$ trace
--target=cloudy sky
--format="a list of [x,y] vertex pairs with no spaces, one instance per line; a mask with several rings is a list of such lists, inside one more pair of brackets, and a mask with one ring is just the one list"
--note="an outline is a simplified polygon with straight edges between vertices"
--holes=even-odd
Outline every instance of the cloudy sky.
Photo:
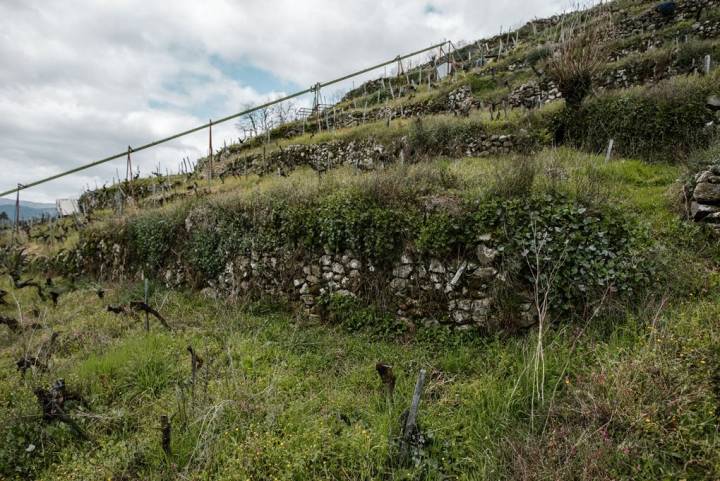
[[[126,150],[128,145],[141,144],[240,110],[242,106],[294,91],[447,39],[473,41],[532,19],[556,14],[570,6],[568,0],[351,0],[69,0],[0,0],[0,191]],[[24,191],[23,200],[52,201],[58,197],[77,196],[84,187],[110,181],[117,170],[124,174],[125,162],[121,160]],[[158,164],[175,170],[181,157],[197,158],[207,153],[207,133],[200,133],[136,155],[133,162],[147,175]],[[214,132],[216,146],[236,138],[239,134],[232,121]]]

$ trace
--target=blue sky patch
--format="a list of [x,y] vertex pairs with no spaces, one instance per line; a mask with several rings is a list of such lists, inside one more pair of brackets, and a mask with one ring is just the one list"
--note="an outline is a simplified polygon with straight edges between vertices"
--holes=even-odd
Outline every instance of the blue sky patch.
[[228,62],[216,55],[210,56],[210,63],[216,68],[221,71],[224,75],[237,81],[242,85],[246,85],[251,87],[261,94],[282,91],[289,92],[299,90],[302,88],[293,82],[287,81],[280,79],[268,71],[258,68],[246,63],[236,62]]
[[[226,77],[233,79],[241,85],[251,87],[261,95],[273,92],[284,92],[289,93],[302,88],[293,82],[283,81],[268,71],[257,68],[251,65],[238,62],[228,62],[215,55],[210,57],[210,64],[217,69]],[[193,115],[203,119],[225,115],[240,108],[240,105],[228,105],[227,95],[215,95],[200,104],[191,106],[187,111]],[[183,96],[189,95],[189,89],[209,84],[213,81],[210,76],[191,72],[182,72],[176,78],[164,83],[163,87],[166,91]],[[150,108],[165,110],[179,107],[171,102],[155,98],[149,100],[148,104]]]

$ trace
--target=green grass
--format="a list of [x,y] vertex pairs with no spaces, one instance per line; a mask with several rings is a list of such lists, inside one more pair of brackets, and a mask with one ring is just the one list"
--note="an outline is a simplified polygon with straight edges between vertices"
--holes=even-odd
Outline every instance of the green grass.
[[[32,289],[14,290],[5,275],[0,286],[9,292],[0,314],[45,327],[12,332],[0,324],[0,480],[81,480],[438,480],[533,479],[614,480],[720,480],[720,308],[717,240],[680,217],[677,179],[689,175],[673,155],[649,155],[662,147],[696,148],[681,121],[664,139],[650,134],[666,125],[659,120],[674,117],[674,101],[693,89],[696,103],[715,87],[705,79],[674,79],[666,87],[605,93],[589,101],[586,147],[599,153],[610,136],[615,136],[620,154],[651,158],[652,164],[631,157],[611,160],[567,148],[547,149],[533,156],[454,159],[427,157],[418,165],[393,166],[366,175],[344,166],[319,176],[309,168],[298,168],[286,178],[249,175],[211,184],[209,199],[185,198],[163,207],[128,208],[125,217],[148,217],[145,234],[157,231],[153,219],[174,218],[208,201],[217,206],[259,202],[266,198],[301,199],[343,190],[383,192],[396,199],[410,186],[417,196],[441,195],[448,199],[479,198],[511,192],[522,168],[533,172],[533,192],[556,192],[594,204],[610,204],[637,220],[652,234],[660,274],[652,279],[645,295],[630,306],[611,299],[600,313],[575,320],[554,317],[544,331],[499,332],[491,336],[420,327],[413,335],[364,324],[387,320],[391,313],[358,311],[341,325],[322,324],[268,302],[247,303],[209,300],[198,293],[167,290],[154,283],[150,300],[174,326],[170,333],[151,320],[151,332],[144,332],[144,319],[109,314],[104,307],[141,297],[140,284],[108,284],[105,300],[100,300],[90,279],[60,297],[59,307],[39,300]],[[46,388],[61,377],[87,400],[90,408],[69,411],[91,440],[80,441],[64,423],[43,423],[33,389]],[[522,45],[510,55],[475,73],[498,69],[495,86],[467,75],[430,93],[423,87],[413,101],[429,101],[464,83],[474,83],[477,96],[490,100],[532,78],[529,71],[506,72],[508,64],[525,58],[529,45]],[[412,133],[413,121],[402,119],[276,141],[267,147],[369,138],[388,143]],[[397,463],[397,435],[420,368],[429,372],[418,421],[427,442],[405,467]],[[507,121],[489,121],[485,112],[473,112],[468,120],[438,115],[423,119],[428,129],[459,128],[478,121],[490,132],[502,132],[535,122],[513,109]],[[14,364],[23,354],[39,355],[53,332],[60,333],[47,371],[31,371],[22,379]],[[28,243],[28,255],[42,258],[77,245],[80,235],[72,231],[62,243]],[[380,361],[392,364],[398,380],[393,401],[386,399],[374,366]],[[112,211],[98,212],[86,234],[102,233],[116,227]],[[160,446],[161,415],[172,417],[172,455],[167,457]],[[617,123],[631,117],[611,113],[635,111],[634,103],[646,107],[648,122]],[[193,386],[188,346],[192,345],[204,361]],[[168,238],[152,238],[154,261],[163,260]],[[560,101],[534,114],[544,124],[563,107]],[[691,157],[691,165],[717,161],[717,148]],[[536,37],[556,41],[560,27],[552,27]],[[652,6],[646,2],[629,5],[635,15]],[[698,42],[697,48],[712,48],[711,42]],[[670,106],[658,114],[654,110],[664,102]]]
[[[103,304],[91,291],[76,291],[39,319],[60,333],[58,350],[47,373],[34,373],[21,380],[11,365],[23,349],[39,346],[47,334],[18,335],[0,331],[2,370],[0,473],[10,479],[76,479],[449,479],[522,479],[523,463],[531,463],[532,480],[569,473],[581,480],[581,464],[593,460],[594,478],[661,479],[712,479],[720,465],[712,367],[719,361],[717,315],[720,311],[720,298],[662,309],[657,317],[626,318],[615,325],[568,326],[546,332],[544,399],[532,393],[535,333],[514,337],[478,338],[427,330],[408,343],[381,340],[364,334],[290,318],[284,313],[252,315],[237,307],[207,300],[197,295],[156,290],[152,298],[177,330],[168,334],[155,325],[147,335],[139,322],[100,312]],[[75,416],[94,441],[81,443],[64,425],[45,425],[33,418],[39,410],[30,390],[62,377],[89,400],[91,410]],[[431,442],[418,456],[416,466],[401,469],[393,461],[400,413],[408,406],[418,369],[427,368],[429,375],[420,413],[421,428]],[[398,380],[394,402],[387,403],[373,366],[378,360],[393,364]],[[167,460],[160,448],[159,415],[173,415],[173,457]],[[205,360],[192,395],[187,345],[191,343]],[[604,422],[600,405],[615,409],[607,450],[598,431]],[[562,449],[575,445],[581,457],[564,466]],[[30,293],[19,293],[20,310],[27,311],[37,302]],[[109,301],[126,295],[129,286],[116,286],[108,292]],[[588,409],[588,423],[576,416]],[[700,462],[683,466],[692,455]],[[32,453],[25,452],[30,443],[37,447]],[[540,449],[550,440],[549,450]]]
[[[0,313],[45,325],[47,329],[13,333],[0,326],[0,474],[3,479],[163,480],[168,479],[395,479],[716,479],[719,470],[716,368],[720,361],[718,275],[696,238],[698,232],[678,222],[669,193],[682,170],[677,166],[624,159],[612,161],[568,149],[552,149],[534,157],[536,189],[558,188],[573,196],[597,195],[644,219],[665,247],[681,259],[688,272],[657,281],[658,288],[643,305],[611,308],[591,322],[559,322],[543,333],[544,369],[534,369],[538,332],[503,334],[489,337],[422,328],[411,338],[389,338],[369,329],[315,323],[265,304],[243,305],[210,300],[189,292],[168,291],[153,283],[151,299],[175,329],[168,333],[153,321],[150,334],[143,331],[144,319],[123,318],[104,311],[104,306],[139,298],[143,289],[138,284],[109,286],[105,300],[97,299],[93,283],[61,296],[57,309],[39,301],[32,290],[15,291],[4,278],[0,286],[10,292]],[[505,172],[518,167],[519,158],[439,160],[386,172],[385,182],[431,180],[443,170],[462,180],[459,189],[496,189]],[[70,411],[93,441],[83,443],[65,425],[41,423],[33,388],[49,386],[58,377],[83,394],[91,410]],[[420,426],[428,441],[411,466],[398,466],[396,437],[420,367],[429,371],[420,414]],[[250,197],[277,189],[312,192],[319,185],[315,174],[300,169],[286,179],[249,179],[245,189],[220,195]],[[61,334],[48,372],[30,372],[22,380],[13,363],[24,353],[37,353],[50,336],[50,329]],[[398,380],[394,401],[387,402],[373,365],[380,361],[393,364]],[[340,168],[323,178],[325,185],[367,185],[368,178]],[[172,416],[172,457],[166,458],[160,446],[160,415]],[[188,344],[193,346],[205,362],[192,389]],[[692,291],[682,289],[699,284],[685,280],[702,272],[705,279]],[[566,180],[555,184],[559,171]]]

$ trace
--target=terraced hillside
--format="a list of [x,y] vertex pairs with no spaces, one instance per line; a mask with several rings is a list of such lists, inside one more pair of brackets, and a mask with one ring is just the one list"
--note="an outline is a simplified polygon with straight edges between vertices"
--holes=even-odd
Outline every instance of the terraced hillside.
[[[718,228],[720,221],[720,139],[717,128],[718,70],[705,71],[705,57],[718,58],[719,3],[687,1],[660,8],[650,2],[613,2],[591,10],[535,21],[516,31],[465,45],[399,75],[363,84],[334,105],[222,150],[185,176],[156,176],[84,193],[81,202],[89,214],[3,234],[0,329],[0,479],[110,479],[114,480],[213,479],[709,479],[720,478],[720,312]],[[445,60],[454,64],[454,75],[439,80],[432,75]],[[420,400],[415,424],[414,391]]]

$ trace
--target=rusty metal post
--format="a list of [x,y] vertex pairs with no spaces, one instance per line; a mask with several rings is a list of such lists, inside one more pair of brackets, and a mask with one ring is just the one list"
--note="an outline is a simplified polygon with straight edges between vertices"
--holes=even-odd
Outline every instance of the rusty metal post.
[[212,119],[210,119],[209,122],[209,180],[211,184],[213,177],[213,157],[212,134]]
[[127,157],[126,170],[126,174],[127,180],[129,183],[132,179],[133,174],[132,171],[132,167],[131,154],[132,150],[131,146],[128,146]]
[[22,187],[22,184],[18,183],[17,186],[16,200],[15,211],[15,231],[13,236],[13,240],[19,233],[19,228],[20,206],[20,191]]
[[312,109],[311,114],[314,113],[316,117],[317,123],[317,129],[318,133],[322,131],[322,123],[320,117],[320,106],[321,102],[320,93],[320,84],[318,81],[312,88],[314,92],[313,106]]

